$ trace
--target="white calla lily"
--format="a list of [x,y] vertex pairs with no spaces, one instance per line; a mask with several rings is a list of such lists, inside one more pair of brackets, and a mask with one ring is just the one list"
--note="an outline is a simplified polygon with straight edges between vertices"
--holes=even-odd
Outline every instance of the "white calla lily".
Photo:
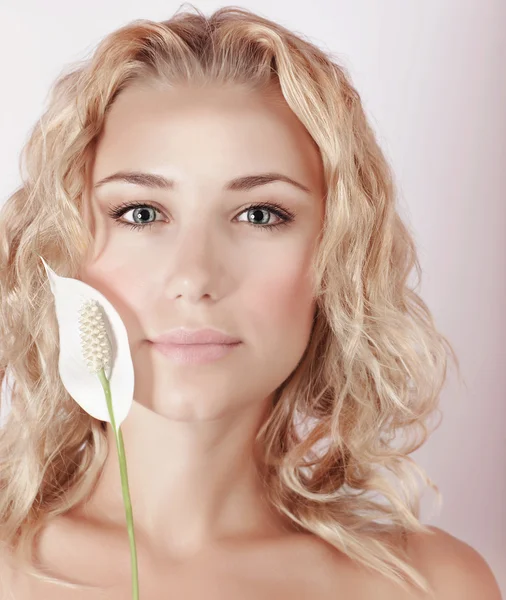
[[119,315],[109,301],[93,287],[79,280],[58,276],[47,264],[41,256],[55,301],[60,343],[59,366],[60,377],[64,386],[77,403],[94,418],[111,423],[114,432],[119,462],[122,489],[130,547],[132,579],[132,600],[139,600],[138,568],[133,516],[128,481],[126,457],[122,433],[120,426],[127,416],[133,402],[134,372],[126,329]]
[[[92,304],[105,315],[104,323],[105,331],[104,343],[110,342],[110,360],[105,372],[110,384],[115,425],[118,429],[127,416],[132,404],[134,387],[134,372],[126,328],[115,308],[98,290],[80,280],[58,276],[40,256],[46,270],[54,297],[59,330],[60,347],[59,370],[62,383],[75,401],[89,414],[98,420],[112,422],[107,405],[104,401],[104,391],[96,371],[89,365],[85,355],[87,339],[83,339],[83,328],[86,329],[86,322],[82,322],[83,310],[89,318]],[[88,340],[92,351],[94,341]],[[92,319],[88,325],[94,324]]]

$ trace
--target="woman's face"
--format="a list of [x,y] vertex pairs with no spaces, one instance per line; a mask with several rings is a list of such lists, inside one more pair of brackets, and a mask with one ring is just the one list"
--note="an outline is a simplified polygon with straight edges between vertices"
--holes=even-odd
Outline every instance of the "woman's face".
[[[96,241],[79,277],[103,293],[113,304],[124,321],[128,333],[135,374],[134,399],[159,414],[177,420],[208,420],[243,408],[258,409],[295,369],[309,341],[315,307],[312,292],[310,262],[322,224],[324,187],[320,154],[308,133],[282,99],[236,87],[178,88],[162,91],[132,86],[121,93],[111,108],[96,153],[85,211]],[[162,354],[149,340],[180,326],[191,329],[217,328],[242,341],[221,358],[205,362],[184,364]],[[119,172],[141,172],[172,181],[164,186],[141,185],[142,177],[130,178],[138,184],[114,179],[95,188],[96,184]],[[115,220],[111,212],[126,202],[134,204]],[[281,176],[292,179],[296,184],[274,179]],[[253,204],[267,205],[263,208],[249,209]]]

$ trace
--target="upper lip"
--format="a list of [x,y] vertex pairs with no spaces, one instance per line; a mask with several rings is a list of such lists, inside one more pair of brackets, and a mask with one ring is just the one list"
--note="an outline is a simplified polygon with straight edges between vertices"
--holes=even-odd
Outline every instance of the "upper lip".
[[201,344],[232,344],[242,341],[219,330],[210,328],[200,329],[188,329],[181,327],[169,331],[151,340],[153,343],[164,344],[176,344],[180,345]]

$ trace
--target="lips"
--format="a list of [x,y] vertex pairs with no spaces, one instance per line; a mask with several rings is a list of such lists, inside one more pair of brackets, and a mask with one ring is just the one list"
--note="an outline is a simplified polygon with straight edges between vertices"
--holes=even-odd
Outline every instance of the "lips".
[[169,345],[195,345],[212,344],[216,345],[231,344],[236,344],[242,341],[240,339],[229,335],[219,330],[210,328],[195,330],[180,328],[176,328],[151,340],[154,344]]
[[234,350],[240,347],[242,343],[216,344],[165,344],[153,343],[152,348],[173,362],[180,365],[195,365],[212,363],[221,359],[234,352]]
[[213,362],[224,357],[233,352],[233,350],[241,345],[241,340],[216,329],[205,329],[195,330],[180,328],[168,332],[151,340],[152,347],[167,358],[180,365],[195,365]]

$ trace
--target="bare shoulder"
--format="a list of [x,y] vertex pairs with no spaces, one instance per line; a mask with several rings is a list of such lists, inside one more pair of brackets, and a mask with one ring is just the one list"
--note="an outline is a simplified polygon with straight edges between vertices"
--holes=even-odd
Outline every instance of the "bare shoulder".
[[[373,570],[367,569],[327,544],[317,543],[319,557],[317,574],[320,581],[326,579],[329,583],[328,598],[335,598],[335,589],[340,589],[347,598],[373,598],[380,600],[503,600],[496,580],[484,557],[468,544],[438,527],[428,526],[429,533],[413,533],[408,536],[407,553],[407,560],[428,582],[434,592],[432,596],[413,590],[409,592],[386,577]],[[378,538],[382,539],[390,545],[396,545],[389,534],[378,534]],[[324,568],[327,577],[322,577]]]
[[414,567],[424,575],[434,588],[436,600],[502,600],[498,584],[490,567],[482,555],[471,546],[447,532],[435,526],[428,526],[431,533],[411,534],[408,549]]

